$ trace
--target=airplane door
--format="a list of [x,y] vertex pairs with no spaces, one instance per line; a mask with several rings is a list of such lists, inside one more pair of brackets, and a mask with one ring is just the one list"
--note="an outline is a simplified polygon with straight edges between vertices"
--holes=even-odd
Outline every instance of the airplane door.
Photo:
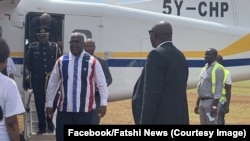
[[72,32],[77,31],[81,32],[85,34],[86,38],[92,38],[95,42],[97,47],[96,50],[98,51],[102,51],[104,50],[102,46],[101,45],[101,36],[100,38],[101,32],[101,21],[100,17],[89,16],[73,15],[65,15],[64,36],[64,51],[69,52],[69,42],[71,35]]

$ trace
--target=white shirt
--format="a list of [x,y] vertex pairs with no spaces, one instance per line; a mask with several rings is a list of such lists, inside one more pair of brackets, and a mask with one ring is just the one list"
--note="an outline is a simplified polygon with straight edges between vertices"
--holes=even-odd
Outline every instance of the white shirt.
[[8,57],[7,62],[7,71],[8,77],[11,73],[12,75],[16,70],[16,68],[12,58],[10,57]]
[[169,42],[172,43],[172,41],[165,41],[161,43],[155,48],[157,48],[163,45],[164,44]]
[[10,141],[10,140],[7,129],[5,124],[5,120],[7,116],[8,117],[15,115],[21,114],[25,112],[24,106],[18,89],[16,84],[15,81],[8,77],[0,73],[0,83],[1,81],[0,90],[0,106],[2,107],[3,113],[3,118],[0,122],[0,141]]

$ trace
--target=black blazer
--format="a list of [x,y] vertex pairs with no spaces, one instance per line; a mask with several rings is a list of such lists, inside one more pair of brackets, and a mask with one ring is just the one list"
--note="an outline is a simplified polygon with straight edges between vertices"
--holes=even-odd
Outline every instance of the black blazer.
[[152,50],[149,54],[147,60],[145,64],[144,72],[142,72],[143,77],[139,78],[144,80],[143,85],[138,85],[134,93],[143,96],[134,96],[142,99],[136,101],[141,101],[140,123],[141,124],[189,124],[189,119],[188,106],[186,92],[188,76],[189,73],[186,59],[182,52],[177,49],[171,42],[167,42],[161,46]]
[[101,65],[106,79],[107,85],[108,87],[112,82],[112,75],[111,75],[107,61],[102,58],[98,57],[99,56],[94,56],[100,63]]
[[142,107],[143,90],[144,81],[143,77],[144,79],[144,67],[140,76],[136,82],[136,84],[135,84],[132,96],[132,112],[134,120],[135,125],[136,124],[140,124],[141,113]]

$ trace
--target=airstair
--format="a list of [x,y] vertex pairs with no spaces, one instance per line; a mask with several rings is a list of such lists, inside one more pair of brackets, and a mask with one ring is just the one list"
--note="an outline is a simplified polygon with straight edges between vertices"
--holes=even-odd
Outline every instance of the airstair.
[[[55,131],[50,133],[45,133],[41,135],[38,135],[36,134],[38,129],[38,121],[37,116],[34,99],[33,93],[32,89],[28,89],[25,93],[23,99],[24,97],[24,102],[26,110],[25,114],[24,115],[24,137],[25,141],[55,141]],[[55,123],[55,118],[53,118],[53,122]],[[56,117],[56,115],[52,116],[55,117]]]

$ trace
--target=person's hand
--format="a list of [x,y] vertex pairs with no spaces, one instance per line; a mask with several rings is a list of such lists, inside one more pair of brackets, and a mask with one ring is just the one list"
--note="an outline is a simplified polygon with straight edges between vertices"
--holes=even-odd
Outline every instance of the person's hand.
[[101,118],[105,116],[106,112],[106,106],[100,106],[98,113],[98,117]]
[[217,109],[215,109],[211,107],[210,112],[211,116],[215,118],[217,115]]
[[46,113],[49,118],[52,118],[53,116],[53,108],[51,107],[46,107]]
[[25,80],[29,82],[30,82],[30,75],[26,75]]
[[195,106],[194,111],[195,114],[199,114],[199,110],[198,112],[199,107],[197,106]]
[[229,107],[226,107],[225,110],[225,114],[229,113]]

